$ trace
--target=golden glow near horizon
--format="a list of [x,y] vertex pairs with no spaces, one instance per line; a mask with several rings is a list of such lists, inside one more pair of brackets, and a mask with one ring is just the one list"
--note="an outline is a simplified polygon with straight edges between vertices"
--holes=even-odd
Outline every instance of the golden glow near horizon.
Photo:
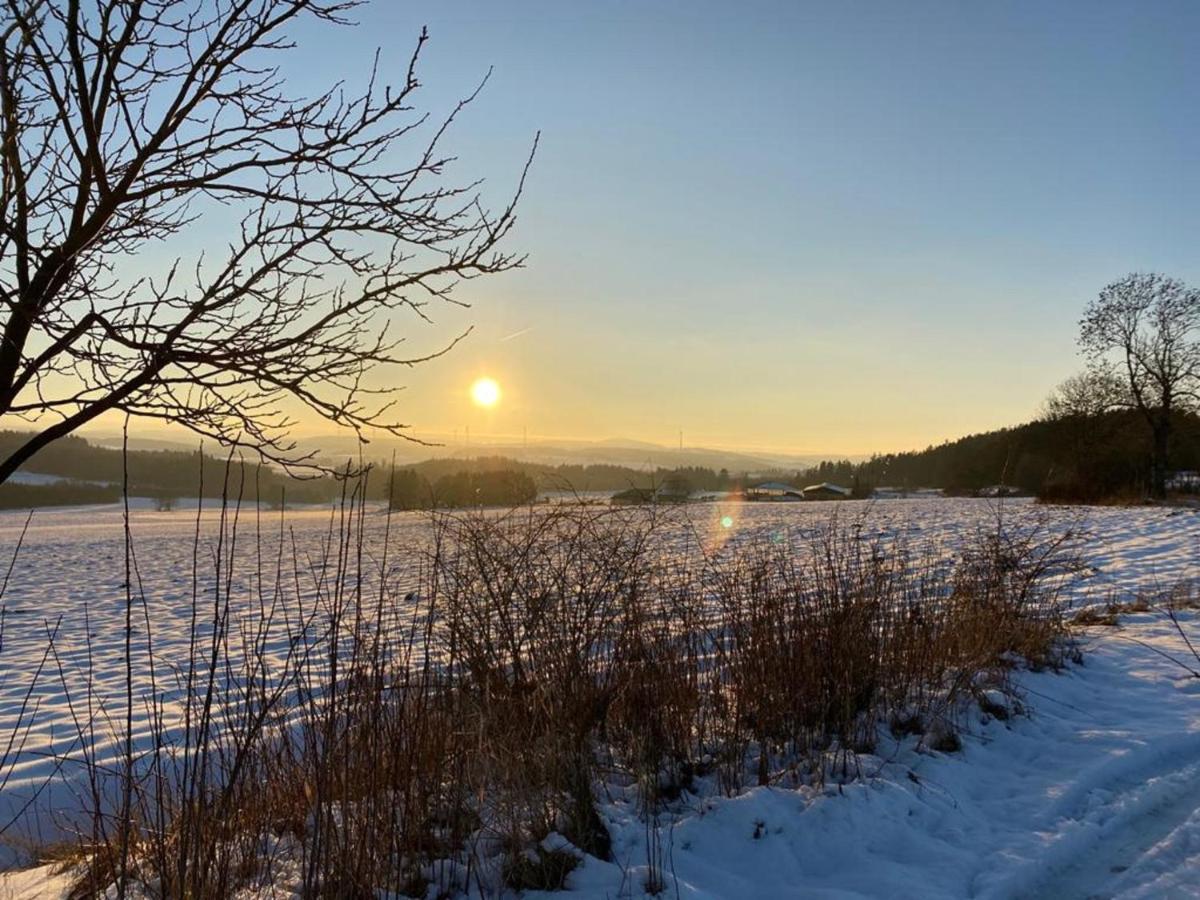
[[499,384],[493,379],[489,377],[481,377],[472,384],[470,390],[471,399],[476,405],[486,408],[495,407],[501,398],[501,390]]

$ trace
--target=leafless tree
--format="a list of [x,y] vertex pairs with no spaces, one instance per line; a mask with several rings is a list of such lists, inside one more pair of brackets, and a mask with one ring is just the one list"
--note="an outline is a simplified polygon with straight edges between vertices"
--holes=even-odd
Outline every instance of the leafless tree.
[[303,409],[364,435],[374,428],[403,436],[385,389],[363,377],[376,366],[413,365],[432,354],[402,354],[394,320],[410,313],[425,318],[431,302],[459,303],[456,283],[519,266],[523,259],[503,250],[530,162],[503,207],[487,210],[477,181],[450,184],[442,138],[457,115],[479,89],[438,120],[415,109],[418,58],[428,37],[423,29],[395,86],[385,84],[377,52],[358,93],[337,84],[309,98],[290,94],[279,64],[300,22],[343,25],[356,0],[0,0],[0,112],[2,116],[0,287],[6,319],[0,344],[0,415],[28,418],[37,431],[0,465],[1,482],[42,446],[111,410],[178,423],[207,438],[254,447],[267,459],[295,467],[314,463],[287,435]]
[[1134,273],[1108,285],[1087,308],[1081,323],[1079,344],[1100,379],[1119,379],[1122,385],[1120,397],[1123,404],[1140,412],[1152,434],[1152,450],[1151,492],[1159,498],[1165,495],[1173,415],[1182,410],[1195,409],[1200,402],[1200,292],[1177,280],[1155,273]]
[[1129,393],[1128,387],[1111,369],[1093,367],[1067,378],[1054,389],[1043,404],[1042,418],[1053,421],[1072,419],[1094,420],[1113,410],[1126,407]]

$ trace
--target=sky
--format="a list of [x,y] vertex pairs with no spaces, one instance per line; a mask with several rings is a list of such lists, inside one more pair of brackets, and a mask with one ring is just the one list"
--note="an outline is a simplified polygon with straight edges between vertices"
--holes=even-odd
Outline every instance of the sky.
[[[913,448],[1031,418],[1051,388],[1082,365],[1073,345],[1082,308],[1107,283],[1132,270],[1157,270],[1200,283],[1200,4],[1159,2],[841,3],[635,0],[375,3],[357,10],[354,28],[300,27],[286,73],[300,90],[341,78],[362,85],[377,46],[384,74],[399,82],[422,24],[432,36],[420,65],[421,108],[444,113],[491,68],[492,78],[447,139],[458,158],[454,177],[486,177],[485,195],[501,204],[513,187],[536,132],[542,136],[509,248],[529,254],[525,269],[463,286],[470,309],[433,309],[433,324],[410,321],[409,348],[434,350],[470,325],[473,333],[448,356],[416,368],[377,376],[404,388],[398,412],[417,434],[632,439],[693,445],[839,455]],[[471,404],[469,385],[485,374],[501,385],[502,399],[492,410]]]

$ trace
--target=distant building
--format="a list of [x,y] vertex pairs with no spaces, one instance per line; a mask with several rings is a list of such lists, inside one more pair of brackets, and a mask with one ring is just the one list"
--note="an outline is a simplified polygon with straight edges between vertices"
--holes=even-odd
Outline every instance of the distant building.
[[771,501],[793,501],[805,499],[803,493],[795,487],[786,483],[774,482],[766,482],[751,487],[746,490],[745,495],[747,500]]
[[848,499],[851,495],[851,489],[825,482],[818,484],[807,486],[801,492],[805,500],[835,500]]

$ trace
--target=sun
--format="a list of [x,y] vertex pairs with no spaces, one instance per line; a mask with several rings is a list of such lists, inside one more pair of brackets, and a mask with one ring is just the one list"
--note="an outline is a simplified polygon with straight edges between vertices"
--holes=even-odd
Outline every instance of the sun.
[[474,403],[479,406],[489,408],[496,406],[501,397],[501,390],[499,384],[493,379],[489,377],[478,378],[471,386],[470,394]]

